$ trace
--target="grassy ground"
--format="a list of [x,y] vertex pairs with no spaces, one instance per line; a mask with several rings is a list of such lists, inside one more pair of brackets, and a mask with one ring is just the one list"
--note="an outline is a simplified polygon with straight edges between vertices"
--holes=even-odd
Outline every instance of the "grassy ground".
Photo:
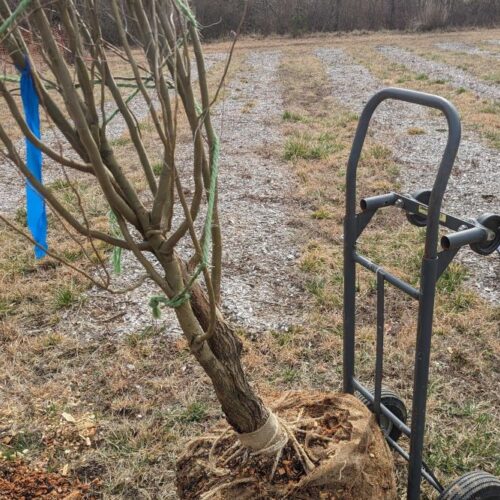
[[[96,495],[108,498],[174,498],[173,487],[175,459],[189,439],[207,431],[222,416],[206,378],[191,357],[184,340],[166,337],[153,326],[119,338],[104,331],[86,340],[57,329],[61,316],[77,314],[87,285],[77,274],[57,265],[36,266],[32,260],[29,245],[3,226],[0,230],[0,451],[4,457],[22,456],[28,463],[88,480],[98,478]],[[294,388],[339,389],[341,377],[342,229],[345,165],[357,118],[333,99],[334,93],[321,62],[312,53],[317,45],[337,43],[348,47],[359,61],[384,80],[421,89],[452,97],[461,110],[467,127],[478,129],[485,137],[498,132],[500,110],[484,113],[468,93],[457,94],[445,85],[420,80],[396,66],[383,68],[373,47],[382,42],[429,43],[427,38],[413,36],[372,35],[364,37],[321,37],[295,41],[273,40],[244,40],[232,71],[244,71],[245,52],[274,46],[283,52],[279,72],[285,109],[281,126],[285,137],[282,150],[262,153],[278,155],[298,178],[300,187],[296,195],[302,210],[295,215],[302,248],[301,267],[305,286],[313,301],[304,324],[285,332],[268,332],[257,338],[241,331],[249,375],[263,395]],[[499,417],[498,372],[500,309],[487,304],[463,285],[466,269],[453,265],[440,282],[437,302],[427,438],[430,463],[446,481],[477,467],[500,475],[498,448]],[[411,392],[416,305],[388,287],[387,333],[385,382],[408,400]],[[416,285],[419,261],[414,249],[422,247],[422,232],[412,227],[399,228],[401,220],[383,212],[364,239],[363,250]],[[374,363],[374,276],[362,273],[359,277],[359,377],[369,385]],[[398,169],[387,146],[368,140],[360,179],[363,195],[391,190],[397,182]],[[75,262],[85,266],[80,247],[61,232],[50,243]],[[87,202],[94,204],[93,221],[107,226],[107,212],[90,186],[81,186]],[[116,145],[120,159],[134,166],[130,142],[125,135]],[[458,34],[461,39],[498,38],[498,32]],[[147,123],[141,127],[148,147],[155,148]],[[404,463],[397,462],[403,492]],[[213,51],[225,49],[225,44],[209,46]],[[23,211],[18,212],[18,222],[23,223]],[[74,203],[69,189],[67,203]],[[383,254],[380,241],[386,241]],[[447,35],[435,35],[437,41]]]

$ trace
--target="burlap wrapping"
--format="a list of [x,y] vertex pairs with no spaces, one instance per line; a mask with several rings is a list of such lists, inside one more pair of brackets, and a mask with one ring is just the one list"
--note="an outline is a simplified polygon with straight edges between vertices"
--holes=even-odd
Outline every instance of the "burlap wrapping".
[[272,412],[270,412],[268,419],[264,425],[259,429],[251,433],[244,433],[238,434],[238,439],[243,446],[252,450],[258,454],[271,454],[276,453],[283,448],[288,440],[288,438],[281,426],[276,415]]
[[[241,444],[253,450],[266,449],[281,443],[281,432],[277,431],[277,414],[280,420],[291,423],[290,428],[299,423],[298,416],[304,419],[325,416],[333,421],[340,415],[350,430],[342,440],[333,440],[323,452],[313,471],[297,479],[291,479],[287,482],[280,481],[269,481],[269,471],[258,477],[248,473],[249,461],[243,462],[241,470],[228,468],[225,474],[213,474],[206,465],[213,441],[199,442],[178,460],[177,485],[180,498],[192,500],[203,498],[208,493],[210,500],[233,500],[276,499],[289,498],[298,499],[389,500],[397,498],[393,460],[392,455],[373,416],[358,399],[350,395],[309,391],[287,393],[272,410],[270,417],[264,426],[255,433],[234,437],[226,442],[226,448],[236,446],[238,437]],[[253,451],[254,469],[263,460],[258,451]],[[225,450],[223,446],[217,453],[224,454]]]

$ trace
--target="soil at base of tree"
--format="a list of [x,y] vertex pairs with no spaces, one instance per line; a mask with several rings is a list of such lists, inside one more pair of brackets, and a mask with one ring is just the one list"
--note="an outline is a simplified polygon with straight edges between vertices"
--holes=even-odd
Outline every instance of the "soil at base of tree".
[[70,500],[93,499],[97,498],[90,493],[91,485],[82,483],[77,479],[64,476],[60,474],[37,470],[31,468],[19,460],[6,460],[0,459],[0,499],[20,500],[43,499],[59,499]]
[[[192,500],[253,499],[334,499],[351,500],[392,499],[397,498],[392,454],[373,416],[359,400],[351,395],[302,391],[284,394],[272,408],[294,434],[315,465],[315,469],[307,475],[290,442],[286,446],[277,466],[273,481],[269,480],[276,456],[250,456],[246,453],[241,453],[232,458],[238,449],[236,435],[220,427],[210,436],[193,441],[178,462],[177,473],[177,488],[180,498]],[[209,456],[212,449],[211,462]]]

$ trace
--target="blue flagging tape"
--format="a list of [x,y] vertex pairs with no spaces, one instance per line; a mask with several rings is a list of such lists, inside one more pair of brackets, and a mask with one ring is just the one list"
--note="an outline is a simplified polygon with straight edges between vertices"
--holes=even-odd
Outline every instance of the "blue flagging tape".
[[[26,180],[27,218],[27,225],[36,243],[34,250],[36,259],[41,259],[46,255],[47,245],[47,217],[44,197]],[[26,121],[28,126],[34,135],[39,139],[41,138],[40,124],[39,101],[29,63],[26,59],[26,64],[22,70],[20,83],[23,106]],[[35,178],[42,183],[42,151],[26,138],[26,160],[27,166]]]

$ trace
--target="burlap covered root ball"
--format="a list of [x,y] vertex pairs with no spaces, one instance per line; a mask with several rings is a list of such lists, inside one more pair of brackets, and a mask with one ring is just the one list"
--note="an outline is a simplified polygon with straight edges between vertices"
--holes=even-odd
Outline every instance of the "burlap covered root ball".
[[288,498],[299,499],[330,499],[355,500],[396,499],[396,491],[393,458],[374,417],[364,405],[354,396],[344,394],[311,392],[291,392],[283,395],[275,405],[269,405],[273,410],[265,430],[256,436],[244,435],[239,439],[237,434],[223,426],[219,426],[212,434],[192,441],[178,461],[177,474],[177,488],[181,499],[219,500],[272,499]]

